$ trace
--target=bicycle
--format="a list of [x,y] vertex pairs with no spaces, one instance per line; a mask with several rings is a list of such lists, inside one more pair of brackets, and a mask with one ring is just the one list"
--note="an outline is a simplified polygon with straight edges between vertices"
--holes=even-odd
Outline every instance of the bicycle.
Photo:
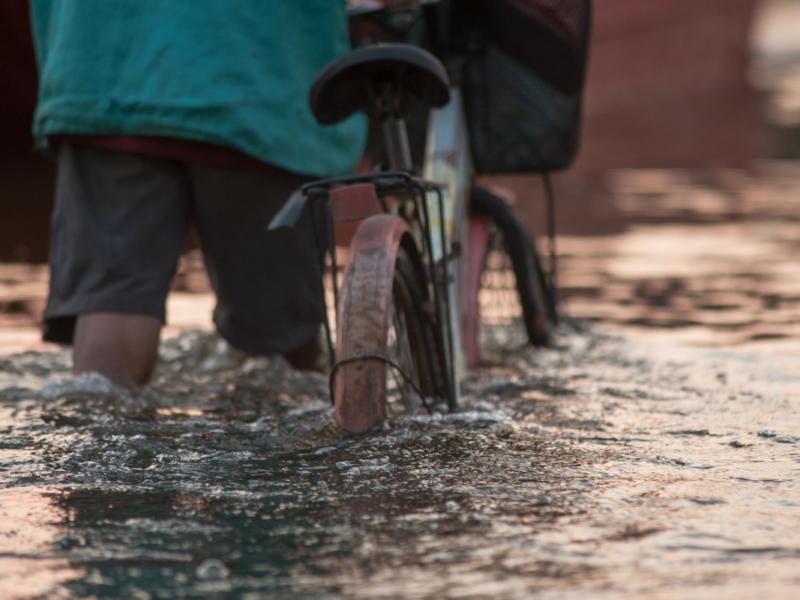
[[[329,256],[338,334],[334,343],[331,326],[326,318],[325,329],[331,360],[330,391],[338,424],[351,434],[370,432],[387,418],[387,404],[414,411],[423,405],[430,413],[442,402],[451,412],[457,408],[460,381],[478,361],[479,287],[499,244],[503,244],[511,262],[529,341],[545,346],[558,319],[554,287],[554,254],[549,275],[544,272],[530,234],[503,199],[472,185],[473,170],[462,97],[441,60],[420,47],[404,44],[367,45],[341,57],[320,71],[311,89],[309,105],[321,124],[335,124],[360,110],[382,129],[384,168],[371,173],[315,182],[304,186],[273,221],[270,227],[285,225],[308,205],[315,216],[315,235],[321,266]],[[430,109],[422,172],[415,170],[406,121],[414,104]],[[441,4],[435,0],[410,2],[435,25],[441,25]],[[370,19],[396,11],[398,6],[355,10],[354,17]],[[350,247],[342,283],[338,284],[336,246]],[[434,36],[430,45],[443,51],[445,44]]]

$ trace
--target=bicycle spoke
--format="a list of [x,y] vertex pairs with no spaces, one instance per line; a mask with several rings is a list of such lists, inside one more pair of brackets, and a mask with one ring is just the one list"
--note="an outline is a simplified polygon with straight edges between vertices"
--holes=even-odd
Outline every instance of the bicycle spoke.
[[[392,321],[388,338],[389,348],[389,358],[402,368],[404,375],[419,385],[419,377],[408,334],[408,329],[405,313],[397,310],[397,305],[393,302],[392,309]],[[403,375],[396,373],[394,368],[390,368],[395,389],[399,394],[399,398],[390,399],[390,404],[399,401],[406,411],[414,410],[422,405],[422,400],[411,387]]]

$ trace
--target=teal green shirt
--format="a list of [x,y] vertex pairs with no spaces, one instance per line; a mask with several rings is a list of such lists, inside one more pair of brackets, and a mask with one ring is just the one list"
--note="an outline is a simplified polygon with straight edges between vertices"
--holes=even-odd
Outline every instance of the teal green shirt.
[[337,126],[319,126],[308,108],[308,91],[317,72],[337,56],[349,50],[346,26],[345,0],[30,0],[33,31],[40,74],[39,98],[32,126],[39,146],[45,147],[51,134],[112,134],[166,136],[229,145],[267,163],[320,178],[351,173],[362,149],[366,132],[365,119],[359,115]]

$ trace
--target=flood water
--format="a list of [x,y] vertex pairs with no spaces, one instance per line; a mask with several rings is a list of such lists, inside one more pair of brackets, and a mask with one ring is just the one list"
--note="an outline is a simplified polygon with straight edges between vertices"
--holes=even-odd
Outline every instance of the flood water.
[[335,426],[323,376],[293,372],[282,359],[248,358],[231,351],[212,334],[190,331],[165,343],[156,381],[139,392],[113,388],[99,376],[68,377],[68,353],[23,353],[3,359],[0,399],[0,580],[3,598],[489,598],[768,598],[795,598],[800,580],[800,362],[796,359],[721,350],[691,350],[565,328],[553,350],[517,349],[471,377],[460,413],[393,417],[383,432],[362,438],[347,438]]
[[[140,391],[117,389],[98,377],[71,378],[69,352],[39,344],[36,328],[46,290],[46,266],[4,265],[0,271],[0,599],[45,598],[367,598],[714,599],[795,599],[800,587],[800,249],[800,171],[723,186],[691,183],[684,174],[634,173],[622,182],[614,206],[637,222],[612,235],[560,237],[561,283],[567,313],[586,320],[565,324],[554,347],[542,351],[517,345],[523,331],[505,330],[505,350],[485,353],[485,366],[471,374],[459,413],[393,416],[380,433],[358,438],[345,437],[335,425],[324,375],[294,372],[281,358],[250,358],[232,351],[210,332],[190,329],[163,342],[155,382]],[[184,259],[169,306],[169,335],[206,323],[212,302],[197,254]]]

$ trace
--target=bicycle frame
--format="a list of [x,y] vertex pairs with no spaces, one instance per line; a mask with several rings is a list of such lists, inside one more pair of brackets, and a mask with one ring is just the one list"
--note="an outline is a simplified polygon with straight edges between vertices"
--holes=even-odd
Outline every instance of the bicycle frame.
[[[472,169],[466,126],[460,94],[453,88],[448,105],[432,110],[429,117],[422,178],[414,176],[405,122],[402,114],[388,114],[382,117],[384,145],[391,170],[315,182],[302,187],[302,194],[294,196],[273,220],[269,228],[288,225],[297,218],[307,201],[316,214],[322,206],[324,225],[315,218],[314,232],[322,267],[327,254],[331,259],[331,281],[337,316],[340,299],[336,253],[336,223],[342,221],[361,221],[381,211],[405,217],[419,252],[427,264],[427,278],[433,303],[438,344],[443,353],[444,375],[448,407],[454,411],[458,402],[460,385],[467,373],[461,323],[466,313],[464,288],[467,284],[468,206]],[[346,189],[346,203],[353,203],[355,186],[374,185],[374,200],[367,199],[360,208],[344,207],[330,198],[337,197],[337,189]],[[326,334],[331,360],[331,395],[338,365],[353,361],[348,355],[335,360],[333,332],[326,312]],[[391,365],[387,357],[372,356]],[[340,207],[345,213],[336,214]],[[338,240],[341,245],[350,241]]]
[[[444,235],[434,239],[433,252],[437,261],[444,256],[447,249],[453,259],[448,264],[447,280],[448,294],[451,300],[447,317],[455,342],[449,350],[448,358],[453,372],[453,384],[457,400],[460,384],[466,376],[466,364],[462,331],[462,326],[467,309],[467,297],[469,242],[469,229],[468,222],[470,189],[473,173],[467,129],[460,92],[457,88],[451,88],[451,102],[444,108],[431,110],[429,121],[423,174],[426,179],[445,186]],[[434,225],[440,217],[436,203],[432,203],[429,209]]]
[[[388,113],[381,117],[385,149],[391,170],[314,182],[303,187],[300,194],[295,194],[268,227],[291,226],[308,202],[314,215],[318,215],[321,207],[324,219],[313,218],[315,238],[322,268],[327,254],[331,259],[331,279],[337,316],[341,307],[336,258],[336,223],[342,221],[362,221],[382,212],[402,217],[408,224],[405,235],[416,239],[416,252],[427,265],[420,273],[420,281],[426,281],[433,304],[434,326],[442,356],[442,386],[451,412],[458,406],[460,384],[467,375],[462,324],[467,314],[469,210],[470,189],[473,173],[467,129],[461,96],[458,90],[451,88],[449,103],[441,108],[431,110],[429,115],[422,178],[414,175],[403,114]],[[326,311],[325,329],[331,360],[331,395],[333,400],[337,369],[341,365],[369,358],[391,365],[407,380],[406,374],[386,356],[377,352],[367,355],[344,351],[340,357],[335,353],[332,328]]]
[[[364,47],[333,61],[317,76],[310,93],[311,109],[321,124],[337,123],[360,109],[381,123],[390,170],[314,182],[294,193],[267,228],[292,227],[308,204],[322,273],[329,255],[333,298],[338,326],[335,350],[331,324],[326,310],[325,327],[331,360],[330,389],[338,424],[351,433],[366,433],[387,417],[387,366],[392,366],[404,406],[413,409],[421,403],[432,412],[428,398],[446,398],[450,411],[457,409],[460,387],[469,366],[478,365],[478,292],[489,243],[488,218],[502,231],[517,282],[528,340],[535,345],[547,345],[556,308],[547,304],[548,289],[535,247],[526,229],[501,198],[471,185],[474,173],[463,101],[459,89],[452,87],[443,64],[431,54],[407,44]],[[405,120],[412,98],[434,107],[429,114],[421,177],[413,166]],[[341,296],[338,282],[337,245],[350,247]],[[349,221],[349,234],[336,226]],[[476,213],[470,209],[470,200],[476,203]]]
[[[440,342],[445,351],[448,388],[448,405],[451,410],[458,405],[460,385],[467,373],[461,325],[466,309],[466,299],[468,240],[468,203],[472,172],[467,133],[460,96],[457,90],[453,90],[450,103],[443,108],[431,111],[427,138],[423,179],[410,173],[410,159],[400,161],[409,165],[407,170],[386,171],[313,182],[302,187],[303,199],[309,201],[314,211],[320,203],[324,205],[325,232],[314,230],[318,249],[323,251],[321,240],[327,238],[327,246],[324,250],[331,258],[331,269],[334,303],[339,306],[334,224],[338,220],[330,201],[331,191],[339,187],[372,184],[384,212],[398,212],[405,202],[395,202],[391,210],[384,199],[391,196],[411,200],[415,206],[411,212],[412,230],[426,260],[437,315],[436,324]],[[390,156],[408,157],[404,123],[399,120],[386,128],[385,142]],[[334,355],[332,329],[326,315],[326,330],[329,352]],[[336,367],[332,359],[332,370]]]
[[[428,273],[432,274],[431,281],[434,303],[439,309],[438,313],[446,316],[451,314],[454,300],[450,295],[449,286],[442,284],[446,279],[443,274],[452,272],[449,258],[446,254],[437,258],[433,250],[434,240],[447,239],[444,220],[439,219],[435,227],[431,214],[431,206],[440,214],[447,214],[444,186],[435,182],[425,180],[405,171],[386,171],[313,182],[302,187],[303,196],[310,204],[313,212],[321,203],[324,211],[326,232],[319,232],[315,226],[315,236],[318,249],[323,250],[321,240],[327,237],[328,243],[323,252],[332,257],[331,265],[334,303],[337,307],[340,302],[335,263],[336,250],[333,226],[336,216],[331,206],[330,195],[333,189],[368,183],[374,185],[376,194],[385,212],[390,213],[385,197],[402,197],[413,202],[414,225],[418,227],[420,235],[417,242],[422,249],[422,255],[426,258]],[[436,326],[440,344],[445,348],[449,357],[453,355],[456,344],[453,325],[449,319],[436,318]],[[331,374],[330,385],[332,393],[336,366],[355,359],[348,358],[338,363],[334,363],[334,343],[331,328],[326,311],[325,328],[331,359]],[[455,372],[448,357],[448,390],[447,395],[448,406],[452,411],[457,405],[457,381],[452,377]],[[282,226],[273,222],[270,227]]]

